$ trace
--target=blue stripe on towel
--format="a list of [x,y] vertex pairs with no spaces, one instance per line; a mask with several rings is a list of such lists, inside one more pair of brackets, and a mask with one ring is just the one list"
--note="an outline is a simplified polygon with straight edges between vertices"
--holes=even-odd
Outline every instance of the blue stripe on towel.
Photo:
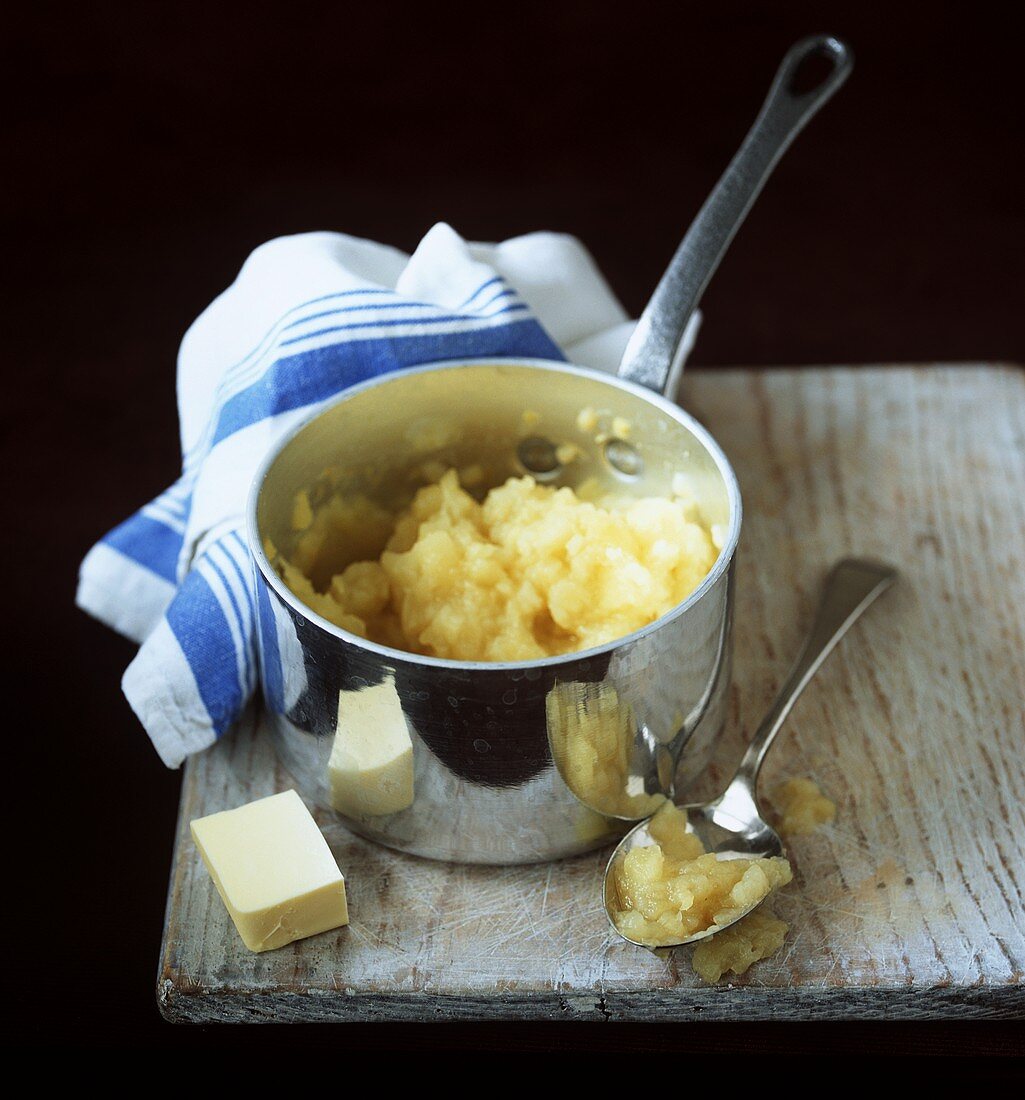
[[166,613],[166,620],[193,671],[198,691],[217,737],[221,736],[237,717],[246,700],[237,674],[237,651],[224,609],[206,580],[197,569],[193,569],[186,577]]
[[492,286],[499,284],[504,284],[505,280],[500,276],[493,276],[487,280],[476,289],[458,308],[462,310],[466,309],[483,291]]
[[183,535],[156,519],[138,512],[108,533],[102,541],[136,563],[171,583],[177,583],[177,565],[183,542]]
[[[518,296],[516,291],[510,288],[506,288],[494,295],[481,305],[474,307],[474,313],[481,313],[496,302],[509,297],[517,298]],[[492,313],[486,316],[494,316],[504,311],[500,310]],[[525,309],[525,304],[518,307]]]
[[[205,554],[206,564],[214,573],[221,582],[229,604],[240,638],[245,638],[247,633],[247,624],[244,619],[242,610],[231,584],[224,570],[214,559],[210,551]],[[227,619],[229,609],[221,602]]]
[[[436,305],[405,300],[392,290],[372,287],[338,292],[317,297],[287,310],[249,353],[227,369],[218,386],[215,404],[226,404],[233,399],[241,376],[252,373],[262,359],[277,353],[281,347],[315,337],[357,326],[339,326],[301,335],[282,342],[279,337],[285,332],[315,319],[337,313],[403,308],[407,306],[426,306],[437,311],[434,317],[413,318],[403,321],[369,323],[361,326],[365,328],[403,324],[471,322],[478,318],[483,321],[504,313],[525,312],[528,307],[519,302],[508,309],[486,314],[474,312],[452,315]],[[348,297],[369,294],[385,296],[392,300],[366,305],[323,311],[282,324],[285,320],[308,306]],[[185,456],[185,468],[193,466],[198,454],[207,452],[220,438],[203,435]],[[463,309],[489,287],[505,283],[503,278],[495,276],[482,283],[458,310]],[[515,291],[508,288],[489,301],[488,305],[506,295],[516,295]],[[563,359],[561,352],[555,347],[554,355],[546,351],[545,356]]]
[[[247,690],[252,690],[255,685],[256,664],[255,655],[253,578],[250,570],[243,568],[243,563],[250,564],[251,560],[248,549],[237,531],[232,531],[215,544],[230,568],[230,572],[237,578],[241,603],[235,606],[244,645],[244,660]],[[218,567],[211,559],[235,605],[236,600],[227,567]]]
[[[309,306],[354,296],[373,295],[387,296],[396,300],[357,307],[343,307],[350,310],[369,309],[383,309],[411,305],[439,309],[436,304],[405,300],[394,290],[382,287],[367,287],[350,289],[321,295],[298,304],[286,310],[248,353],[226,369],[223,381],[229,380],[239,369],[269,346],[276,334],[295,327],[315,318],[344,310],[322,312],[294,320],[282,326],[283,321]],[[487,288],[504,282],[503,277],[497,276],[484,281],[457,309],[463,310]]]
[[[401,301],[377,302],[353,306],[346,306],[320,311],[300,318],[282,327],[280,331],[285,332],[310,322],[327,317],[341,314],[360,313],[410,308],[431,310],[436,313],[440,313],[439,307],[434,304],[415,301]],[[428,319],[417,316],[409,319],[409,323],[415,323],[422,319]]]
[[[230,378],[232,374],[254,357],[271,342],[276,333],[283,331],[282,322],[308,306],[315,305],[328,301],[358,295],[387,295],[398,299],[396,292],[387,288],[368,287],[325,294],[305,301],[285,311],[267,331],[257,344],[243,357],[226,368],[224,379]],[[301,318],[293,324],[302,323]]]
[[458,332],[424,333],[362,341],[344,341],[277,360],[262,377],[227,402],[219,414],[211,448],[234,433],[272,416],[324,401],[351,386],[384,373],[447,359],[474,358],[545,358],[565,361],[564,355],[534,319],[527,317],[498,327]]
[[[284,347],[330,334],[370,329],[406,326],[406,327],[442,324],[450,325],[472,321],[478,318],[447,314],[441,314],[433,317],[388,319],[376,321],[353,322],[348,324],[332,326],[296,336],[280,342],[279,347]],[[527,305],[518,303],[486,315],[482,319],[490,319],[497,316],[515,312],[527,312]]]
[[238,531],[233,531],[220,541],[220,544],[238,579],[243,591],[248,595],[248,610],[251,620],[254,614],[254,608],[251,594],[253,587],[252,563],[248,547]]

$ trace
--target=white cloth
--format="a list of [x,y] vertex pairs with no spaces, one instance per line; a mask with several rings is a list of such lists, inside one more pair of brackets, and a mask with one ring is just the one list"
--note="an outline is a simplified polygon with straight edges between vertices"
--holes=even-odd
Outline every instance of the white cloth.
[[[615,370],[634,327],[579,240],[562,234],[534,233],[495,245],[467,243],[446,224],[437,224],[412,254],[342,234],[319,232],[272,240],[251,253],[234,283],[201,314],[183,338],[178,361],[178,397],[183,463],[181,479],[97,543],[82,562],[77,599],[80,607],[142,645],[122,680],[124,692],[165,763],[173,768],[226,733],[256,687],[255,604],[252,565],[243,535],[243,510],[256,467],[279,438],[348,386],[385,372],[447,359],[486,357],[556,358],[607,371]],[[688,351],[696,331],[696,318],[683,344]]]

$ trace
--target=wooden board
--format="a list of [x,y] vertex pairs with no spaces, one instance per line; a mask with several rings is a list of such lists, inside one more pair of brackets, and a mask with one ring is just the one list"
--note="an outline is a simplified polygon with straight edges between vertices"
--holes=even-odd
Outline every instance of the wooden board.
[[1025,1014],[1025,373],[1016,367],[964,366],[693,372],[685,378],[683,402],[715,432],[738,470],[746,507],[738,573],[737,646],[730,722],[704,793],[714,793],[739,758],[742,746],[785,674],[807,623],[825,567],[844,553],[872,554],[898,565],[903,578],[843,642],[798,703],[765,768],[763,790],[789,775],[812,775],[839,805],[836,823],[791,844],[796,879],[774,905],[792,928],[783,950],[728,985],[705,987],[691,971],[688,948],[663,956],[630,946],[610,932],[598,897],[605,852],[539,867],[497,868],[443,865],[397,854],[354,837],[327,818],[321,822],[348,880],[352,925],[259,957],[243,948],[188,837],[188,820],[280,790],[291,783],[252,721],[186,767],[158,985],[160,1010],[176,1021],[505,1018],[608,1020],[1003,1017]]

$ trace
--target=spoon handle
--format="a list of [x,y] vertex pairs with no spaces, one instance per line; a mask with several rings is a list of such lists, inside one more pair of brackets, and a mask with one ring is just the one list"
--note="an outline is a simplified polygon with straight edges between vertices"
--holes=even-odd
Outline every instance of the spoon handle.
[[[713,273],[777,162],[801,129],[847,78],[854,62],[848,46],[830,35],[802,39],[790,49],[783,60],[758,117],[735,156],[690,227],[648,303],[625,350],[617,375],[669,396],[679,380],[678,353],[685,330]],[[815,55],[831,61],[831,71],[811,89],[803,89],[795,81],[800,65]]]
[[733,783],[745,785],[754,797],[758,774],[765,757],[779,730],[800,694],[841,638],[875,599],[893,583],[897,576],[896,570],[884,564],[864,559],[843,559],[835,566],[827,578],[814,624],[789,676],[755,734],[742,760]]

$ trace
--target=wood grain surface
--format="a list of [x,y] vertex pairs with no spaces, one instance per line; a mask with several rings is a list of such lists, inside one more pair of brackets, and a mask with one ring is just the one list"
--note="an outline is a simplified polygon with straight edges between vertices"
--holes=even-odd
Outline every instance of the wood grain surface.
[[683,403],[713,430],[737,468],[746,507],[739,562],[735,673],[730,718],[715,763],[694,795],[713,794],[727,778],[800,643],[826,566],[845,553],[874,555],[898,565],[902,579],[847,637],[797,704],[764,769],[763,793],[784,777],[810,774],[839,805],[835,823],[790,844],[796,879],[774,904],[792,928],[782,951],[728,984],[704,986],[690,970],[688,948],[661,956],[623,943],[608,928],[598,893],[606,852],[542,866],[501,868],[444,865],[398,854],[358,839],[324,816],[320,821],[347,878],[352,925],[264,955],[251,955],[242,945],[189,839],[188,820],[291,786],[254,718],[186,767],[157,993],[163,1015],[177,1021],[520,1019],[664,1020],[1021,1017],[1025,1009],[1025,373],[1016,366],[694,371],[684,380]]

